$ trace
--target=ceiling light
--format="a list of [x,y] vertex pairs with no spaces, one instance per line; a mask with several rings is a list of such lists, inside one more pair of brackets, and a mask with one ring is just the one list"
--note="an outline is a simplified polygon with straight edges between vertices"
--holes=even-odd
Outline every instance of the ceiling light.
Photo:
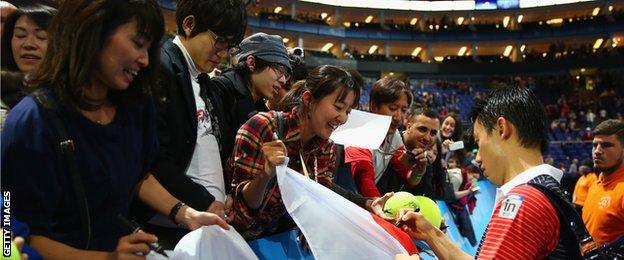
[[350,22],[344,22],[343,25],[348,28],[352,25],[351,24]]
[[322,48],[321,50],[324,52],[329,52],[329,50],[335,45],[332,43],[326,43]]
[[278,14],[279,13],[284,9],[280,6],[278,6],[274,9],[274,13]]
[[503,53],[503,56],[508,57],[510,56],[508,55],[510,55],[513,48],[513,46],[512,45],[508,45],[508,47],[507,45]]
[[458,17],[457,20],[457,25],[462,25],[464,21],[464,17]]
[[288,38],[283,38],[282,41],[283,39],[283,43],[285,43],[285,44],[289,42],[290,39]]
[[422,49],[421,47],[416,47],[411,54],[413,56],[418,56]]
[[518,15],[517,19],[517,23],[521,23],[523,19],[523,15]]
[[326,12],[322,12],[320,15],[321,19],[325,20],[328,15]]
[[457,56],[458,55],[459,56],[463,56],[465,53],[467,49],[467,48],[466,46],[462,46],[458,52]]
[[556,19],[551,19],[546,21],[547,24],[560,24],[564,21],[563,20],[562,18],[554,18]]
[[507,28],[507,27],[509,24],[510,18],[509,16],[505,16],[503,20],[503,27]]
[[592,12],[592,16],[597,16],[600,12],[600,7],[595,7]]
[[369,15],[367,18],[366,16],[365,23],[370,23],[373,19],[374,17],[372,15]]
[[412,18],[410,22],[410,26],[411,25],[413,26],[417,24],[418,19],[416,18]]
[[520,51],[523,52],[524,52],[524,51],[526,47],[526,45],[524,44],[520,46]]
[[598,38],[595,42],[593,46],[593,49],[597,49],[600,48],[604,40],[602,38]]
[[377,45],[373,45],[369,48],[368,52],[369,54],[373,54],[377,51],[378,47]]
[[442,56],[436,56],[435,55],[434,60],[438,62],[442,62],[444,59],[444,57]]

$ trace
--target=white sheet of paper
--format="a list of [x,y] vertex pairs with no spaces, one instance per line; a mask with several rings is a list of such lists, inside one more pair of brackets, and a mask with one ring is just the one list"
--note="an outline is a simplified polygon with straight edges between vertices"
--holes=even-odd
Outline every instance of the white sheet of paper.
[[340,126],[334,131],[330,137],[331,140],[338,144],[370,149],[375,149],[379,148],[387,134],[391,121],[391,117],[382,115],[375,114],[358,110],[352,110],[346,123]]

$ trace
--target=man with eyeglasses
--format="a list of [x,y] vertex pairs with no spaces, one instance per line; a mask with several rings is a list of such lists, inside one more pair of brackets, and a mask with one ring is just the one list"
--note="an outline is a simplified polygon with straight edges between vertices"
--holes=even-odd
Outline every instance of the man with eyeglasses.
[[237,63],[232,70],[228,71],[213,79],[223,90],[231,94],[232,99],[228,101],[224,101],[230,110],[233,121],[233,128],[234,132],[252,116],[259,112],[264,112],[269,110],[265,102],[280,94],[280,90],[290,80],[292,69],[287,50],[282,41],[282,37],[275,35],[270,35],[263,33],[256,33],[244,39],[238,47],[239,50],[236,56]]
[[[160,153],[151,169],[154,175],[170,193],[191,207],[215,213],[226,219],[225,206],[229,185],[225,186],[223,170],[224,161],[231,155],[236,130],[229,125],[222,98],[225,94],[206,76],[227,57],[228,51],[242,40],[247,24],[247,14],[242,0],[180,0],[177,5],[176,12],[177,35],[173,38],[163,43],[161,57],[161,74],[160,83],[153,92],[157,109],[157,118]],[[187,231],[178,227],[174,221],[163,215],[146,216],[146,229],[160,238],[166,248],[172,248]],[[176,211],[177,204],[171,211]]]

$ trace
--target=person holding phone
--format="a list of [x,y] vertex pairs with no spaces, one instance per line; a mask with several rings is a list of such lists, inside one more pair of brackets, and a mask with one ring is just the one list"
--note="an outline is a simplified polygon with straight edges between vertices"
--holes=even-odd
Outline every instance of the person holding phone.
[[[398,129],[403,120],[408,109],[412,105],[413,96],[408,86],[397,78],[385,77],[373,84],[370,95],[370,112],[393,117],[385,139],[379,148],[371,149],[352,147],[345,147],[345,162],[350,168],[357,191],[365,197],[378,197],[387,192],[399,191],[406,187],[412,187],[418,185],[427,167],[427,153],[435,137],[439,123],[435,122],[435,115],[427,125],[425,131],[433,130],[433,138],[421,136],[409,135],[409,138],[415,138],[414,142],[410,139],[410,146],[404,145],[403,139]],[[429,152],[429,157],[434,153]]]

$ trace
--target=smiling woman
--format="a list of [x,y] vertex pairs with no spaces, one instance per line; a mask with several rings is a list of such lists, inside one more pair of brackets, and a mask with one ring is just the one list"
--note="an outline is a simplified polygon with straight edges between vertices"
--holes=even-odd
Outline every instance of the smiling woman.
[[152,176],[150,170],[158,151],[154,105],[149,95],[151,86],[155,83],[159,42],[164,30],[164,21],[159,5],[153,0],[66,0],[61,6],[49,29],[51,33],[49,51],[31,82],[37,89],[34,94],[26,97],[9,113],[2,135],[1,165],[2,171],[2,190],[10,190],[15,196],[14,216],[29,225],[31,232],[31,245],[41,253],[45,259],[66,259],[70,256],[77,259],[125,259],[147,254],[149,250],[146,244],[154,243],[157,239],[154,235],[143,232],[133,234],[119,222],[118,215],[129,215],[131,203],[136,197],[161,214],[170,216],[172,220],[190,229],[195,229],[203,225],[217,224],[227,229],[227,224],[215,214],[197,211],[176,199]]
[[37,5],[18,9],[8,17],[2,35],[2,52],[1,65],[3,70],[18,71],[27,74],[34,72],[39,66],[47,51],[48,39],[47,27],[52,18],[56,13],[56,9],[42,5]]
[[306,80],[300,105],[289,112],[278,112],[274,111],[256,114],[239,129],[236,137],[235,148],[229,164],[233,174],[233,225],[247,240],[278,231],[280,227],[292,227],[292,223],[281,218],[286,212],[277,186],[274,181],[275,173],[275,166],[284,162],[286,157],[290,158],[288,166],[327,187],[332,187],[332,173],[335,169],[334,144],[328,139],[336,127],[345,123],[352,108],[358,104],[362,80],[358,72],[340,67],[326,65],[313,69]]

